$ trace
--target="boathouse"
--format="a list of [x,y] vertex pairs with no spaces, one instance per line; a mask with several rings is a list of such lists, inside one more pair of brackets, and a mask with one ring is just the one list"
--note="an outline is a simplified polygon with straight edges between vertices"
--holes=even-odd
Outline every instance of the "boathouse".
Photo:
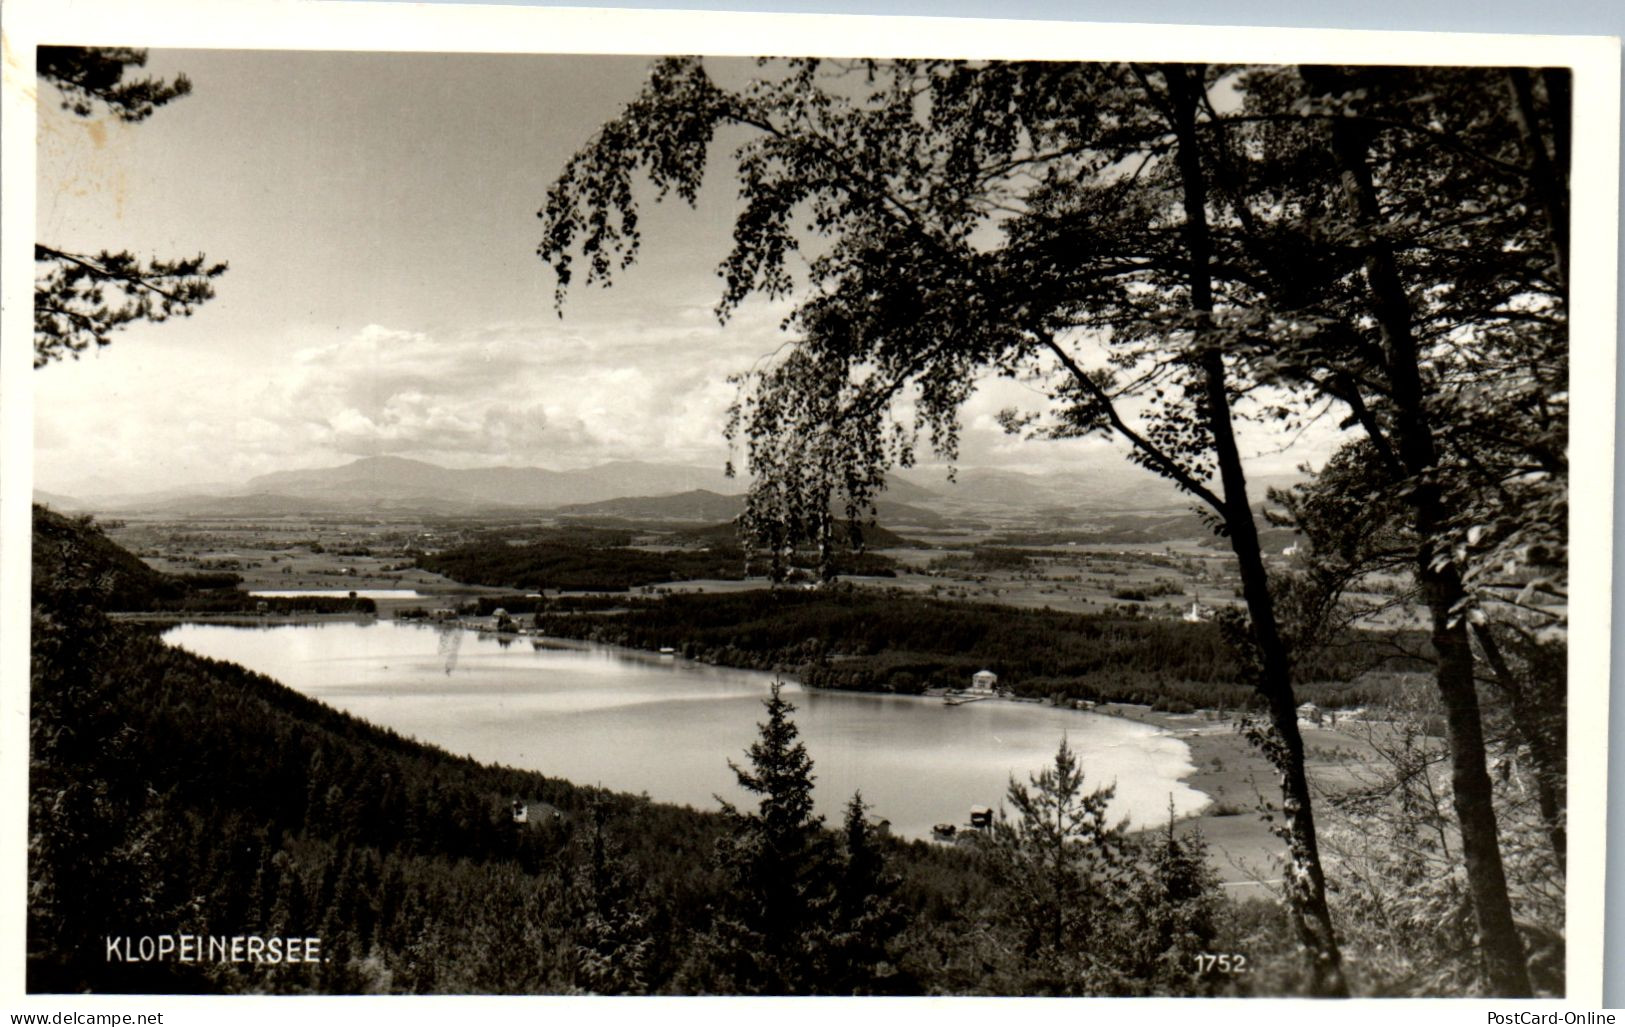
[[983,669],[972,676],[972,682],[969,694],[990,696],[995,694],[998,679],[995,673],[987,669]]

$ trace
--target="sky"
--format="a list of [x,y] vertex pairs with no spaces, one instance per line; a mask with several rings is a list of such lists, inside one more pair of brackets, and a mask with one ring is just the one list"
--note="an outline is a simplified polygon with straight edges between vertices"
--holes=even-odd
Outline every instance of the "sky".
[[[230,264],[212,299],[188,319],[127,327],[106,348],[35,372],[35,487],[76,496],[234,484],[273,470],[333,466],[367,455],[395,454],[457,467],[515,465],[570,469],[624,458],[720,467],[729,455],[721,433],[734,373],[750,369],[783,347],[784,302],[751,301],[721,326],[714,313],[737,198],[721,151],[695,209],[675,200],[642,207],[640,261],[608,290],[574,287],[558,317],[552,272],[536,255],[547,187],[578,148],[640,88],[649,62],[644,57],[385,54],[155,49],[145,72],[166,78],[185,72],[194,90],[135,126],[56,110],[52,86],[41,86],[36,237],[56,247],[91,253],[105,248],[171,258],[201,253]],[[1105,441],[1033,442],[1005,436],[994,420],[999,409],[1036,400],[1024,385],[994,380],[967,403],[961,465],[1060,471],[1112,455]],[[1282,452],[1280,440],[1264,436],[1253,442],[1258,470],[1275,474],[1325,453],[1326,438]]]

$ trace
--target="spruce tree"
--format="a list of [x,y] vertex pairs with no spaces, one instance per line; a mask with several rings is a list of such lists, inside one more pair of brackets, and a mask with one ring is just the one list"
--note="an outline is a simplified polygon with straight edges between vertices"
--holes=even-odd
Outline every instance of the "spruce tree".
[[601,994],[640,994],[648,990],[647,973],[652,944],[643,896],[607,831],[610,814],[609,805],[603,793],[596,793],[591,802],[592,830],[587,842],[583,905],[576,934],[576,984],[586,990]]
[[755,812],[744,812],[718,797],[732,830],[718,845],[718,863],[729,880],[707,945],[717,990],[748,994],[807,994],[822,990],[814,969],[828,936],[826,917],[830,904],[831,855],[820,817],[812,813],[813,764],[790,717],[795,707],[783,697],[777,681],[765,703],[769,718],[759,725],[759,739],[748,748],[750,770],[729,761],[741,787],[760,798]]
[[1209,864],[1207,841],[1198,829],[1181,836],[1176,830],[1173,807],[1170,801],[1167,827],[1146,847],[1144,872],[1134,892],[1140,967],[1134,972],[1152,993],[1182,995],[1212,993],[1225,982],[1225,975],[1212,973],[1196,957],[1216,951],[1223,903],[1218,877]]
[[856,792],[846,807],[843,829],[843,857],[835,876],[830,938],[819,985],[832,994],[853,995],[896,994],[911,989],[895,964],[895,938],[905,924],[906,914],[895,894],[901,878],[890,871],[876,829],[868,822],[868,808]]

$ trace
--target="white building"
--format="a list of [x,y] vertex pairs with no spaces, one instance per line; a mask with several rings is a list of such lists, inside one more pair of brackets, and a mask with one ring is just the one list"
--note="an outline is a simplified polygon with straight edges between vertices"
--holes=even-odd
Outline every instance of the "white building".
[[984,669],[973,674],[970,693],[974,695],[991,695],[995,694],[998,679],[996,674],[989,670]]

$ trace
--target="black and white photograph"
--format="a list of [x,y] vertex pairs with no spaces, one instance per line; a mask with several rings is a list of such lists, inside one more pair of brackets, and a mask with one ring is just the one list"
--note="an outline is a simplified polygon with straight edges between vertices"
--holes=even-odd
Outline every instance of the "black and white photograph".
[[[1601,1002],[1619,107],[1618,39],[1144,36],[897,25],[643,12],[460,11],[336,4],[289,6],[286,25],[51,18],[6,40],[7,107],[33,116],[7,132],[5,591],[6,971],[27,997],[248,995],[1430,998]],[[1570,426],[1585,486],[1570,506]],[[25,298],[17,255],[31,243],[33,294]]]

